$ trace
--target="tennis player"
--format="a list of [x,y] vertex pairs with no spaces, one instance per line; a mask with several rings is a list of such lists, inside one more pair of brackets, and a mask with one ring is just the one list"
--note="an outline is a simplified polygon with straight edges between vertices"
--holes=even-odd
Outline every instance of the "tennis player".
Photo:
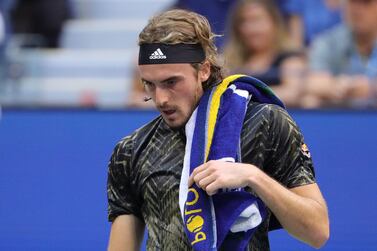
[[[108,195],[108,218],[112,223],[108,250],[113,251],[140,250],[145,228],[148,230],[147,250],[177,251],[194,250],[186,235],[179,207],[179,188],[186,143],[185,126],[205,91],[217,85],[223,78],[222,68],[217,61],[218,56],[213,40],[215,36],[211,31],[208,21],[202,16],[195,13],[181,10],[172,10],[153,17],[139,35],[139,66],[140,74],[146,90],[161,115],[122,140],[116,145],[109,164],[107,189]],[[280,225],[294,237],[316,248],[323,246],[329,238],[329,221],[326,203],[316,182],[310,153],[296,124],[283,108],[273,105],[249,101],[241,135],[242,164],[219,161],[211,161],[195,169],[189,180],[211,195],[221,188],[247,187],[249,191],[259,197],[267,207],[267,217],[258,228],[248,244],[248,250],[269,251],[268,231]]]

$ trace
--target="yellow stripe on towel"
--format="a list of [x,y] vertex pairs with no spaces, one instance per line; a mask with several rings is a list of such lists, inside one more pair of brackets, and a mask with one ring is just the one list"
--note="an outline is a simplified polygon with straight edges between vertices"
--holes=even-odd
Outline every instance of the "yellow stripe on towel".
[[205,151],[205,161],[209,160],[208,159],[209,151],[212,144],[213,136],[217,119],[220,103],[222,94],[225,92],[231,82],[232,82],[236,79],[247,75],[238,74],[236,75],[232,75],[226,78],[217,86],[212,95],[212,97],[210,101],[210,105],[209,109],[208,120],[207,143]]

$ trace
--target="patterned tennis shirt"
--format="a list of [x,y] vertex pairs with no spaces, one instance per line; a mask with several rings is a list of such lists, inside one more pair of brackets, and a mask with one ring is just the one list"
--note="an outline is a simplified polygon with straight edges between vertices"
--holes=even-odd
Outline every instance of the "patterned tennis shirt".
[[[192,250],[185,233],[179,207],[179,186],[185,149],[185,134],[183,129],[177,130],[170,129],[160,116],[149,123],[123,139],[117,144],[111,157],[109,165],[107,190],[108,194],[108,218],[112,223],[118,215],[132,214],[138,217],[147,225],[148,233],[147,250],[178,251]],[[285,110],[277,106],[273,105],[249,102],[241,135],[241,146],[242,162],[255,165],[284,186],[290,188],[315,183],[314,172],[310,154],[304,142],[303,137],[295,123]],[[274,217],[269,210],[266,220],[257,229],[248,246],[249,251],[269,251],[268,231]]]

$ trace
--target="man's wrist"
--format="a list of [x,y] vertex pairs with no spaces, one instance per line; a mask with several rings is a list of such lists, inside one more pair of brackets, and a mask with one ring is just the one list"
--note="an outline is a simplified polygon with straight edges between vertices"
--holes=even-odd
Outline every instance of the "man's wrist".
[[247,177],[247,186],[253,189],[258,183],[261,177],[261,170],[257,167],[253,165],[248,165],[248,170],[250,170]]

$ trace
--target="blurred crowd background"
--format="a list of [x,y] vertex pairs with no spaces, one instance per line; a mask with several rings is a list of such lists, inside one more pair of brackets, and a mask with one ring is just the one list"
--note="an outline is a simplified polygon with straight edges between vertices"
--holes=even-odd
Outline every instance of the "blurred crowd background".
[[237,73],[248,74],[264,81],[280,96],[289,107],[310,109],[335,108],[366,109],[377,108],[377,0],[176,0],[0,0],[0,105],[15,107],[47,107],[152,108],[152,102],[143,102],[144,92],[137,73],[138,34],[151,16],[161,11],[173,8],[190,9],[207,17],[215,33],[221,35],[215,38],[224,68],[228,74]]
[[[249,74],[263,80],[292,108],[290,113],[302,130],[314,160],[317,179],[328,204],[331,223],[331,238],[323,250],[336,251],[375,251],[377,246],[375,219],[377,218],[377,202],[375,198],[377,170],[375,166],[377,113],[377,0],[0,0],[0,109],[0,163],[0,250],[77,251],[106,249],[110,225],[106,220],[107,211],[106,194],[107,166],[114,145],[122,138],[157,116],[152,102],[143,102],[144,94],[137,70],[138,34],[153,14],[172,8],[181,8],[193,10],[207,17],[218,37],[216,41],[222,62],[228,74],[239,73]],[[286,235],[286,231],[274,231],[269,234],[272,250],[314,250]],[[317,109],[321,111],[298,110],[294,108]]]

